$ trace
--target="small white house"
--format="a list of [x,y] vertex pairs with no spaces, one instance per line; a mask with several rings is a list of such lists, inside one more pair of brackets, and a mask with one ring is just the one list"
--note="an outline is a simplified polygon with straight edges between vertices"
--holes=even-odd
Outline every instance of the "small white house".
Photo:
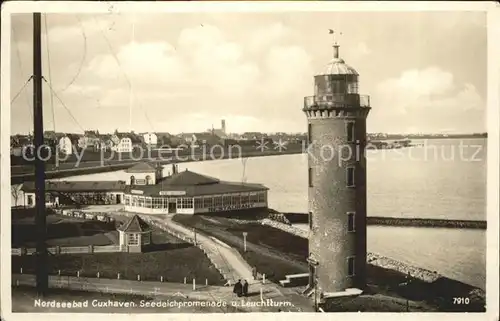
[[143,134],[143,139],[145,144],[149,146],[156,146],[158,143],[158,138],[156,134],[154,133],[147,133]]
[[59,141],[59,151],[64,154],[68,155],[72,154],[73,150],[73,145],[71,139],[67,136],[63,136]]
[[113,135],[112,139],[115,144],[111,147],[112,150],[119,153],[128,153],[132,152],[133,149],[132,142],[131,138],[124,135],[115,135],[117,134]]

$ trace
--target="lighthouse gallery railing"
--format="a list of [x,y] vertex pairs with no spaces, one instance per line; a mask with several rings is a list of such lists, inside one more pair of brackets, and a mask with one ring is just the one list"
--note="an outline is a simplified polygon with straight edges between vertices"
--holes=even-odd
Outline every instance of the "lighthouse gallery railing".
[[329,94],[331,95],[326,95],[308,96],[304,98],[304,108],[308,109],[321,106],[332,107],[370,107],[370,96],[366,95],[350,94]]

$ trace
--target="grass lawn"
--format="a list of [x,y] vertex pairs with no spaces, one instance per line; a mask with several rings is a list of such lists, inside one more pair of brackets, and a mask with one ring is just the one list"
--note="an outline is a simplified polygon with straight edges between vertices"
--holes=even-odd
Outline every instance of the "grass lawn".
[[[117,233],[115,223],[111,223],[67,217],[54,214],[48,209],[47,222],[47,242],[48,246],[58,246],[112,245]],[[36,247],[36,227],[34,221],[35,209],[12,209],[12,247]]]
[[[175,215],[173,220],[188,227],[193,227],[207,234],[217,238],[238,250],[251,266],[255,266],[260,273],[266,273],[268,279],[274,282],[284,279],[286,274],[307,273],[308,240],[275,228],[255,223],[241,224],[226,218],[182,215]],[[468,297],[469,291],[473,289],[471,286],[443,277],[430,284],[415,279],[408,287],[400,287],[400,283],[405,282],[405,275],[396,271],[367,264],[367,279],[371,300],[363,296],[353,300],[336,300],[327,308],[333,311],[346,311],[357,306],[372,306],[377,300],[381,300],[379,308],[383,310],[369,310],[373,311],[384,311],[384,305],[394,305],[399,307],[388,311],[400,311],[402,299],[426,302],[440,311],[484,311],[484,302],[477,300],[468,305],[453,305],[453,297]],[[243,231],[248,232],[247,239],[247,252],[243,252]],[[374,299],[372,293],[381,296]],[[362,305],[359,300],[365,300]],[[405,304],[402,308],[406,309]]]
[[[191,279],[195,278],[204,283],[207,278],[210,285],[220,285],[224,283],[222,277],[201,250],[153,226],[152,239],[153,243],[146,253],[105,253],[83,254],[67,254],[55,256],[49,256],[49,270],[51,274],[57,274],[60,269],[62,275],[75,275],[78,270],[81,276],[95,277],[98,271],[103,278],[116,278],[119,271],[122,278],[136,280],[139,273],[142,280],[159,280],[162,275],[165,281],[176,282],[183,282],[184,278]],[[87,221],[71,218],[67,221],[64,217],[57,217],[51,214],[49,218],[52,223],[48,225],[49,235],[48,245],[73,246],[99,245],[118,244],[118,234],[114,223],[105,223],[97,221]],[[25,246],[34,246],[34,225],[31,217],[24,212],[17,216],[17,224],[13,222],[13,244],[21,244]],[[33,256],[12,256],[12,271],[18,272],[22,266],[24,273],[34,273],[35,267],[35,261]],[[128,218],[118,217],[117,225]]]
[[[49,256],[49,268],[50,274],[57,274],[60,269],[62,274],[75,276],[78,270],[81,276],[90,277],[95,277],[98,271],[103,278],[116,278],[119,272],[124,279],[136,280],[139,274],[142,280],[159,281],[161,275],[166,282],[183,282],[185,276],[189,280],[195,278],[201,282],[207,279],[210,285],[220,285],[224,283],[222,277],[201,250],[189,244],[183,243],[163,244],[161,250],[142,253],[122,253],[69,254],[54,256]],[[19,271],[22,266],[24,273],[35,273],[35,256],[12,256],[12,271]]]

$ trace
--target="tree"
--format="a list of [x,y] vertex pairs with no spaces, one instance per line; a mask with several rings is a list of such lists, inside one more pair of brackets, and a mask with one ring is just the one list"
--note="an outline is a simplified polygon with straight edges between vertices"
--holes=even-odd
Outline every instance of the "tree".
[[14,200],[14,206],[17,206],[18,204],[18,200],[21,195],[21,186],[19,185],[11,185],[11,194]]

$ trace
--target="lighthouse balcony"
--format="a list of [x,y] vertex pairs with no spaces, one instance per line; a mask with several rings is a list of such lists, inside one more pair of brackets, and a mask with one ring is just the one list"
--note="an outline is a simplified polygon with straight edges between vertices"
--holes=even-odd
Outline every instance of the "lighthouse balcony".
[[321,109],[338,108],[370,108],[370,96],[366,95],[350,94],[331,94],[327,95],[308,96],[304,98],[304,111],[309,110]]

